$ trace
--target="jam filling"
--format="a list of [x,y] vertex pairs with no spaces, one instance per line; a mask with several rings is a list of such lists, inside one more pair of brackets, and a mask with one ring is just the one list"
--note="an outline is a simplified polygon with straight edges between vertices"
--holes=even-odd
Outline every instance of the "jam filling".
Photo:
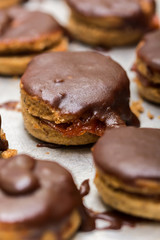
[[53,122],[46,120],[44,120],[40,119],[42,123],[44,123],[48,125],[54,129],[59,131],[60,132],[65,136],[71,137],[76,136],[80,136],[86,133],[87,132],[98,136],[102,136],[103,135],[106,128],[106,123],[94,118],[93,119],[87,118],[89,119],[80,119],[75,121],[71,123],[68,123],[56,124]]

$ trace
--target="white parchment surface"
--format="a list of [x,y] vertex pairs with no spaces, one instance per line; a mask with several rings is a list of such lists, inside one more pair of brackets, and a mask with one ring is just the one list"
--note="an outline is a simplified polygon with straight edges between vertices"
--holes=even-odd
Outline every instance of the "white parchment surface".
[[[91,189],[90,194],[86,197],[85,202],[88,207],[98,211],[104,211],[106,208],[101,201],[94,185],[93,180],[95,172],[91,152],[89,148],[59,149],[37,148],[37,141],[30,136],[28,134],[24,129],[21,113],[12,111],[8,111],[4,109],[0,109],[0,113],[2,116],[3,124],[3,128],[6,133],[10,146],[10,148],[17,149],[19,153],[26,153],[41,159],[56,161],[71,171],[78,186],[80,185],[82,181],[88,178],[90,179]],[[143,240],[160,240],[160,224],[156,223],[152,224],[141,224],[134,228],[124,227],[123,229],[116,231],[111,230],[105,231],[95,231],[88,233],[79,233],[72,239],[77,240]],[[139,99],[136,89],[135,83],[133,82],[134,74],[130,70],[135,58],[135,48],[131,47],[126,48],[114,49],[105,53],[121,64],[127,72],[131,82],[131,100],[135,101]],[[41,1],[33,0],[25,5],[32,10],[37,9],[48,12],[54,15],[61,23],[65,24],[68,17],[69,12],[67,7],[62,0],[45,0]],[[4,78],[0,77],[0,104],[7,101],[19,100],[20,96],[19,91],[19,80],[11,78]],[[145,111],[140,117],[142,127],[151,127],[160,128],[160,119],[157,117],[160,116],[160,107],[144,102],[143,103]],[[89,50],[89,48],[83,45],[76,43],[72,43],[70,47],[71,51]],[[147,116],[148,110],[154,115],[154,119],[150,120]],[[160,0],[157,1],[160,6]]]

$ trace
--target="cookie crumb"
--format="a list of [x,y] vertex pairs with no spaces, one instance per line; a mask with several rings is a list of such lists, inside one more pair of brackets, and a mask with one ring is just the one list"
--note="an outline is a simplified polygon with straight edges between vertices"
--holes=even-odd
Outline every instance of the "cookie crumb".
[[46,152],[46,154],[51,154],[48,152]]
[[148,118],[152,120],[153,118],[154,120],[154,115],[149,112],[151,111],[148,111],[147,114]]
[[144,112],[144,107],[142,105],[142,100],[137,100],[139,101],[132,101],[131,105],[131,109],[134,114],[138,117],[140,116],[140,114]]
[[9,149],[1,153],[1,157],[5,159],[7,159],[11,157],[15,157],[13,156],[17,155],[18,151],[15,149]]

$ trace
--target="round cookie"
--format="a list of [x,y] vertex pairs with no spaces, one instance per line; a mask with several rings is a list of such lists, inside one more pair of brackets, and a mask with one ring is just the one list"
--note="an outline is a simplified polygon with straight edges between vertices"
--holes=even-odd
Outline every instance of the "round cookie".
[[0,202],[1,200],[0,209],[0,238],[9,240],[18,239],[16,240],[25,239],[38,239],[43,240],[70,239],[79,227],[81,222],[81,219],[79,209],[82,203],[79,191],[77,189],[70,173],[58,164],[54,162],[36,160],[27,155],[18,155],[7,160],[0,159]]
[[95,179],[95,183],[100,194],[104,202],[110,206],[118,210],[131,215],[154,220],[160,220],[160,147],[160,129],[126,127],[126,128],[113,129],[105,132],[105,134],[99,140],[93,149],[93,156],[97,172]]
[[137,84],[139,92],[144,98],[150,101],[160,104],[160,30],[147,34],[144,38],[139,44],[137,48],[137,57],[136,62],[134,66],[134,69],[137,75]]
[[78,1],[76,0],[66,0],[67,3],[71,10],[71,14],[68,26],[68,28],[72,35],[77,39],[85,43],[92,45],[99,45],[107,47],[128,45],[135,43],[142,37],[145,32],[157,27],[157,23],[154,24],[153,22],[155,11],[155,0],[91,0],[93,1],[87,0]]
[[32,11],[32,12],[21,7],[14,7],[7,10],[0,11],[0,74],[7,75],[19,75],[23,74],[28,64],[34,56],[43,52],[62,51],[67,50],[67,40],[64,38],[62,29],[53,17],[45,13],[37,11]]
[[139,122],[129,108],[129,81],[127,75],[120,65],[115,62],[110,58],[94,52],[59,52],[44,54],[33,59],[23,76],[21,80],[21,100],[25,126],[29,133],[35,137],[41,140],[52,143],[68,145],[81,145],[95,142],[99,136],[102,136],[106,128],[117,127],[129,125],[139,125]]

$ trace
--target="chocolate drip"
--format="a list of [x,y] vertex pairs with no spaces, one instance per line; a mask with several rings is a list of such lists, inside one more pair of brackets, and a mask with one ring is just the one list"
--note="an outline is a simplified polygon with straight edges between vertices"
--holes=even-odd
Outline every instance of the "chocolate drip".
[[110,210],[105,212],[100,213],[96,213],[90,210],[89,211],[90,215],[96,220],[94,221],[101,220],[105,220],[103,221],[107,223],[110,225],[102,228],[96,227],[97,230],[120,230],[122,227],[127,226],[131,227],[135,227],[136,223],[140,222],[141,220],[137,218],[118,212],[114,210]]
[[[84,232],[86,232],[96,230],[119,230],[124,226],[134,227],[137,222],[140,222],[140,219],[124,214],[114,210],[111,210],[104,212],[99,213],[87,208],[82,204],[80,211],[82,219],[82,224],[80,230]],[[80,193],[82,197],[87,196],[90,191],[89,179],[87,179],[83,181],[80,187]],[[103,221],[107,223],[107,226],[102,228],[97,227],[96,225],[97,220],[105,220]]]

